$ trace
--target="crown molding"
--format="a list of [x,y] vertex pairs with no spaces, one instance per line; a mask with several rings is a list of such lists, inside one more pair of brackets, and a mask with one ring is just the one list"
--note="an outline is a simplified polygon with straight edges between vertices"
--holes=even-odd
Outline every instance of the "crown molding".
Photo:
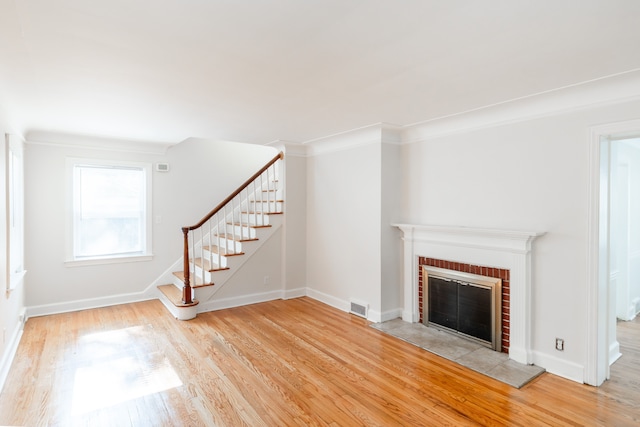
[[626,72],[580,83],[487,106],[472,110],[409,125],[402,127],[402,143],[408,144],[476,130],[508,124],[600,106],[640,99],[640,68]]
[[141,141],[81,135],[35,131],[27,133],[26,138],[26,143],[30,145],[41,145],[72,148],[135,153],[164,155],[171,146],[176,145],[175,143]]
[[377,123],[374,124],[312,140],[306,142],[303,144],[309,147],[309,154],[313,156],[326,153],[342,151],[376,143],[397,144],[402,144],[401,133],[402,126],[386,123]]
[[279,151],[283,151],[286,156],[299,157],[308,157],[308,152],[307,147],[303,144],[291,141],[280,140],[276,140],[269,143],[265,144],[265,146],[269,146],[274,148]]

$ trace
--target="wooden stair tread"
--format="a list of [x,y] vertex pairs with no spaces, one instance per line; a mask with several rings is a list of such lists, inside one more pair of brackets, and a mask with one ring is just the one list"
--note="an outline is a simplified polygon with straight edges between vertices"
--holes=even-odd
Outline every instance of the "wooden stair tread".
[[196,258],[194,262],[197,266],[209,272],[211,272],[229,270],[229,267],[212,267],[208,259]]
[[279,215],[284,213],[282,211],[270,212],[252,212],[244,211],[240,213],[242,214],[255,215]]
[[242,236],[232,234],[230,233],[226,233],[224,234],[216,234],[215,237],[219,236],[222,238],[226,238],[227,240],[231,240],[239,242],[243,242],[254,241],[260,240],[258,238],[240,237]]
[[[200,278],[196,276],[195,279],[195,285],[194,283],[190,283],[191,288],[198,288],[210,286],[214,286],[216,284],[212,282],[210,283],[204,283],[201,278]],[[171,273],[175,276],[183,282],[184,282],[184,272],[182,271],[179,271]],[[194,277],[190,276],[190,282],[194,282],[193,281]]]
[[172,284],[165,285],[161,285],[157,288],[166,296],[169,301],[177,307],[189,307],[194,306],[199,304],[199,301],[194,299],[192,303],[186,304],[182,302],[182,291]]
[[225,252],[220,252],[220,248],[216,245],[212,245],[214,246],[203,246],[203,249],[207,251],[211,252],[215,254],[219,254],[226,257],[244,255],[244,252],[235,252],[229,249]]
[[272,227],[272,226],[268,224],[266,225],[253,225],[247,224],[245,223],[241,224],[238,222],[234,222],[236,223],[226,223],[229,225],[245,227],[256,229],[261,228],[268,228]]

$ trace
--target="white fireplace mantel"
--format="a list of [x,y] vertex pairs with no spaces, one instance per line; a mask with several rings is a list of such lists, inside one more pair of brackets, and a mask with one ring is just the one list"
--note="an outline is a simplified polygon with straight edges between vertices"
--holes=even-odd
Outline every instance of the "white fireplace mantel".
[[481,265],[510,270],[510,336],[509,357],[519,363],[532,364],[531,333],[531,253],[533,240],[545,233],[449,226],[405,224],[393,224],[403,232],[404,250],[404,295],[403,320],[414,323],[419,321],[418,278],[418,257],[422,256],[475,265]]

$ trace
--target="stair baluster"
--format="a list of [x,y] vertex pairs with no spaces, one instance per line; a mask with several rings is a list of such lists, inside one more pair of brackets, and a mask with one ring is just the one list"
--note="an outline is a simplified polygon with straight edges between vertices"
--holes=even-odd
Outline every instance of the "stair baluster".
[[[275,163],[284,158],[284,153],[281,152],[194,226],[182,227],[183,241],[182,305],[194,305],[198,303],[193,298],[193,286],[199,286],[197,280],[197,249],[199,249],[200,267],[204,284],[204,278],[210,276],[210,270],[222,269],[222,257],[228,255],[231,247],[231,254],[240,254],[239,241],[253,240],[251,226],[259,227],[266,226],[265,214],[277,212],[276,205],[277,199],[276,195],[277,185],[275,181],[277,174]],[[271,179],[272,175],[274,180],[273,187],[274,198],[272,211],[270,195],[271,191]],[[268,180],[266,186],[266,210],[264,197],[265,187],[264,179]],[[246,209],[246,220],[243,220],[243,202]],[[205,243],[208,243],[208,249],[209,255],[205,257]],[[206,222],[208,228],[207,239],[203,226]],[[214,250],[216,252],[217,268],[214,262]],[[235,221],[237,208],[238,222]],[[251,224],[251,214],[255,223]],[[229,244],[228,237],[233,242]],[[216,245],[212,245],[215,239]],[[235,231],[239,227],[238,233]]]

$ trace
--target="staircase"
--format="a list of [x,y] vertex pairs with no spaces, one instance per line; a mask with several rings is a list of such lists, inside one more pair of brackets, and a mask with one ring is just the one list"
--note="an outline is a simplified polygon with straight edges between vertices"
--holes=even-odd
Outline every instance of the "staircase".
[[157,286],[160,300],[178,320],[189,320],[197,316],[199,302],[212,300],[214,296],[239,269],[246,265],[251,257],[269,237],[277,231],[282,224],[283,204],[284,204],[280,170],[284,154],[281,152],[195,225],[182,228],[184,239],[183,258],[177,261],[157,282],[166,284]]

